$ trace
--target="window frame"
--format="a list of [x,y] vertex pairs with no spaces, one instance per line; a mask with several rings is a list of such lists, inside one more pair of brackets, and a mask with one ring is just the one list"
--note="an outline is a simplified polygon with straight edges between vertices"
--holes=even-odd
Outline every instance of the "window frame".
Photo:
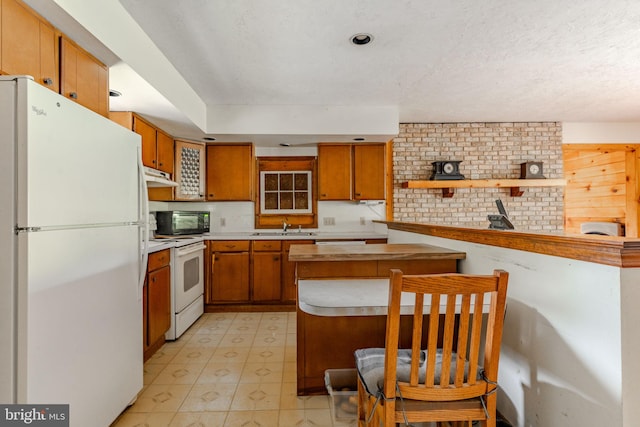
[[[258,157],[256,160],[257,165],[256,170],[256,195],[257,199],[255,205],[255,229],[270,228],[282,228],[285,221],[290,227],[317,228],[317,158],[309,156],[297,157]],[[306,212],[292,211],[264,212],[262,208],[264,205],[264,193],[262,189],[263,184],[261,178],[264,172],[301,172],[310,173],[310,181],[308,187],[310,192],[309,199],[309,208]]]

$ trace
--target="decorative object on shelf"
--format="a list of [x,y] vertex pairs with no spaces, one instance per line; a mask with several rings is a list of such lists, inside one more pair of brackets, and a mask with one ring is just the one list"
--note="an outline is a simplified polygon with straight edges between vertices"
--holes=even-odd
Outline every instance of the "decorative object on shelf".
[[501,200],[497,199],[495,202],[498,208],[499,214],[491,214],[486,217],[490,221],[489,229],[498,229],[503,230],[514,229],[513,225],[510,221],[507,213]]
[[543,162],[531,161],[521,163],[521,174],[520,179],[545,179],[545,176],[543,176]]
[[429,180],[463,180],[465,176],[461,174],[459,170],[459,165],[462,161],[454,161],[449,160],[445,161],[438,161],[432,162],[433,168],[433,173]]

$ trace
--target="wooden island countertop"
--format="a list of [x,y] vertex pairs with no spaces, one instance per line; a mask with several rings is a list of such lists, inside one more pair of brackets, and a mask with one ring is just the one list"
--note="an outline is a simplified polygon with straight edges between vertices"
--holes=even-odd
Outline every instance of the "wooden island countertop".
[[424,272],[439,273],[457,271],[457,261],[465,259],[466,253],[426,244],[414,243],[404,244],[358,244],[292,245],[289,254],[289,261],[296,262],[296,279],[345,278],[388,278],[392,267],[400,269],[406,274],[419,274]]
[[422,259],[435,260],[447,259],[452,260],[465,259],[466,253],[426,244],[391,244],[337,245],[326,244],[328,245],[292,245],[289,254],[289,260],[294,262],[303,261],[319,262],[324,261],[332,261],[405,260],[418,260]]

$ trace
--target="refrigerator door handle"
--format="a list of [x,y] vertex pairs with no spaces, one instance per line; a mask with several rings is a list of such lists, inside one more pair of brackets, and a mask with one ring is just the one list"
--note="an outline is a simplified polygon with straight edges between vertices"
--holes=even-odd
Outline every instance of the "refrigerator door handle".
[[23,233],[36,232],[40,231],[43,229],[40,227],[17,227],[16,225],[15,230],[15,234]]
[[139,193],[141,210],[142,216],[141,220],[142,224],[142,249],[141,260],[139,268],[139,278],[137,292],[138,300],[142,299],[143,288],[146,274],[148,258],[149,242],[149,212],[148,191],[145,179],[145,171],[142,159],[141,146],[138,146],[137,153],[139,180]]

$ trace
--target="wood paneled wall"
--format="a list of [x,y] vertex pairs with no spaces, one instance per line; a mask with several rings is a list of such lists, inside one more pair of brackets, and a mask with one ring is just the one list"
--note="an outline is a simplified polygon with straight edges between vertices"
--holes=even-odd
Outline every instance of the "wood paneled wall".
[[614,222],[624,224],[626,237],[638,237],[640,190],[639,184],[640,158],[640,145],[612,144],[565,144],[563,148],[563,158],[567,185],[565,189],[565,231],[571,233],[579,233],[581,223],[591,221]]

